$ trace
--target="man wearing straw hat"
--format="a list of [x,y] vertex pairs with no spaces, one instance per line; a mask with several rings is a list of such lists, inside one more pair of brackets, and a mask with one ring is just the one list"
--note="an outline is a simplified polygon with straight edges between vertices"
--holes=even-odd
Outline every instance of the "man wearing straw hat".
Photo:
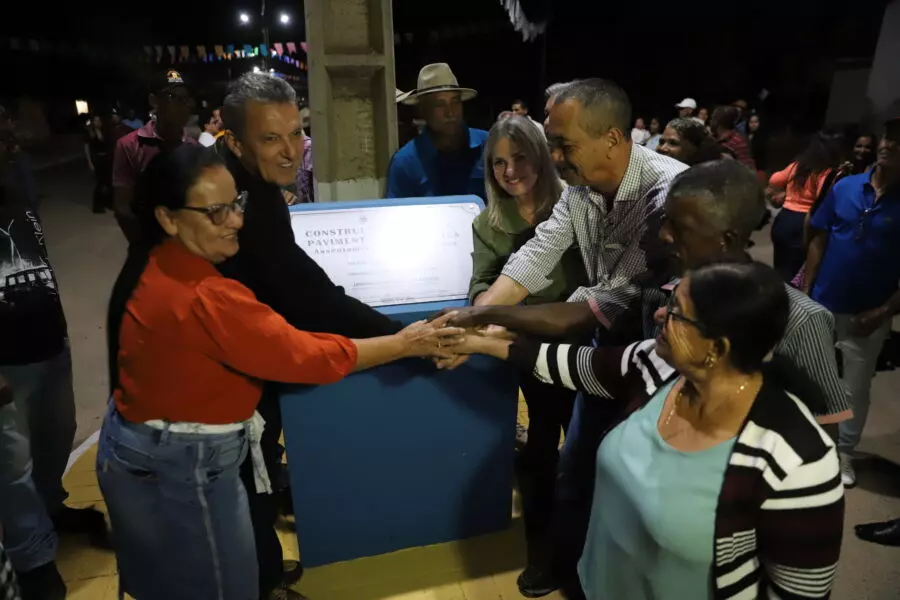
[[398,102],[419,107],[420,116],[426,123],[425,130],[395,153],[388,170],[387,197],[419,197],[475,194],[483,198],[485,194],[482,155],[488,132],[467,127],[463,117],[462,103],[475,97],[476,90],[461,87],[446,62],[424,66],[419,72],[417,89],[397,96]]

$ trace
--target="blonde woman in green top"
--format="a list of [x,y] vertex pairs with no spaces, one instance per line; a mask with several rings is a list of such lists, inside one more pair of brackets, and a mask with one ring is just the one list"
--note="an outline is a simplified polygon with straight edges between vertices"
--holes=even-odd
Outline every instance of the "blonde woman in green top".
[[[558,176],[545,139],[533,124],[524,117],[514,116],[494,123],[485,146],[485,177],[488,206],[473,222],[474,243],[473,272],[469,292],[469,301],[479,305],[479,298],[499,276],[509,256],[533,237],[535,228],[549,217],[565,186]],[[525,597],[540,597],[554,590],[550,574],[549,517],[552,513],[560,431],[567,429],[575,396],[571,391],[543,384],[533,377],[526,377],[520,384],[528,407],[529,421],[527,442],[519,458],[518,471],[528,550],[528,566],[518,579],[519,590]],[[571,292],[588,279],[579,252],[570,249],[550,275],[551,285],[525,300],[526,304],[565,301]]]

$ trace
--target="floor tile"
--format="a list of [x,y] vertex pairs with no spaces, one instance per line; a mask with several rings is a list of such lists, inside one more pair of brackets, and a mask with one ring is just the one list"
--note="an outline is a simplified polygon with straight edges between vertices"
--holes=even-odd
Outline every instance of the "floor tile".
[[71,582],[67,582],[68,591],[67,600],[117,600],[118,580],[114,575],[112,576],[99,577]]

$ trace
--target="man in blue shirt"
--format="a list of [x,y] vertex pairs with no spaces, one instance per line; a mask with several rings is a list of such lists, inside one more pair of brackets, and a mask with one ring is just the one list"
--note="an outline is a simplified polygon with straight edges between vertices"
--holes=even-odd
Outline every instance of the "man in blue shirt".
[[388,173],[386,197],[418,197],[474,194],[485,199],[483,152],[488,132],[467,127],[463,117],[463,102],[476,97],[475,89],[461,88],[447,63],[426,65],[419,73],[417,89],[408,94],[402,103],[418,106],[426,125],[425,131],[398,150],[392,158]]
[[870,387],[881,348],[890,331],[892,318],[900,309],[900,244],[896,243],[900,236],[900,118],[886,123],[887,131],[878,148],[876,165],[874,171],[844,178],[837,183],[811,217],[810,224],[814,231],[807,257],[807,293],[835,314],[836,346],[842,353],[844,386],[855,417],[841,423],[838,444],[841,458],[842,480],[846,486],[854,486],[856,478],[850,457],[864,429],[870,402]]

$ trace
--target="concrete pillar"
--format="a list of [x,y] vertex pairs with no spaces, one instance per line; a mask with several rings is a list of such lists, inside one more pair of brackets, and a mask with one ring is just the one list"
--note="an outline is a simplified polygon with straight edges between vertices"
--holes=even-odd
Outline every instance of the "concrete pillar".
[[900,109],[900,0],[893,0],[886,8],[868,82],[867,95],[870,102],[870,113],[881,121],[886,118],[900,116],[900,112],[894,113]]
[[309,72],[308,70],[314,169],[316,178],[316,200],[321,202],[365,199],[383,197],[389,160],[397,147],[397,119],[395,99],[394,43],[391,0],[306,0],[305,5]]

